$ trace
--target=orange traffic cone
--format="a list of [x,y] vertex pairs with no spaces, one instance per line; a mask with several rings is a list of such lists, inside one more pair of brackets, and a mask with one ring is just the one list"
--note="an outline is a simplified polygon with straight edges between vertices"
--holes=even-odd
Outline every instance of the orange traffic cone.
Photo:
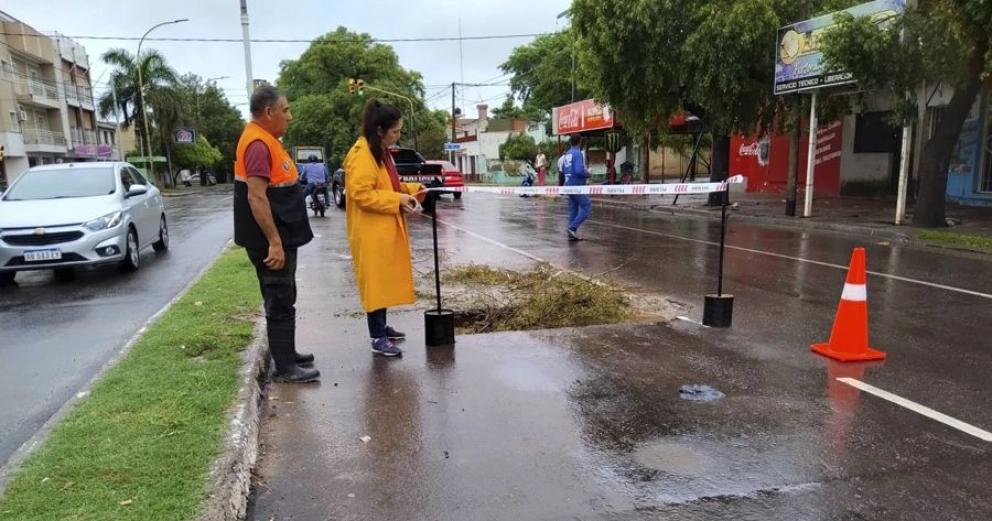
[[865,250],[857,247],[853,253],[846,282],[836,316],[829,342],[825,344],[812,344],[812,350],[817,353],[843,362],[877,360],[885,360],[886,354],[868,347],[868,327]]

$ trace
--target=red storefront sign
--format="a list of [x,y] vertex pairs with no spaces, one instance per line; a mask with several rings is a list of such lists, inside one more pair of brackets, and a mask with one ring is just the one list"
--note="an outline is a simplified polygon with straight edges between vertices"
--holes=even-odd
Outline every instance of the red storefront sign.
[[[788,135],[774,134],[762,137],[734,135],[731,140],[731,160],[730,175],[742,174],[747,178],[747,192],[784,193],[786,186],[788,171],[790,140]],[[838,196],[840,191],[840,176],[843,136],[843,125],[839,120],[820,127],[817,132],[816,163],[814,173],[814,188],[816,194]],[[798,182],[800,186],[805,186],[808,144],[808,132],[804,128],[800,140]]]
[[553,109],[554,131],[555,135],[569,134],[597,130],[614,128],[614,118],[611,109],[597,104],[592,98]]

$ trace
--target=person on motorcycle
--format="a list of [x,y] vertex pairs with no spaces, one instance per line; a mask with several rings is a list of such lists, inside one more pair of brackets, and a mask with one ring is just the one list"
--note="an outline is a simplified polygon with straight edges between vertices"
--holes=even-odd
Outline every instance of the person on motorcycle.
[[319,161],[316,155],[312,154],[307,159],[307,164],[304,165],[304,175],[308,184],[308,192],[311,197],[316,197],[320,194],[323,194],[325,206],[330,206],[330,201],[328,189],[329,176],[327,168],[325,164]]

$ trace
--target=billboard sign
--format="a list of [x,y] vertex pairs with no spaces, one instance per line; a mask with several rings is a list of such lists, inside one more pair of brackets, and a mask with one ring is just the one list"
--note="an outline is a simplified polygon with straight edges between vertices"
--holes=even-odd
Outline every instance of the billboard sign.
[[[776,95],[791,93],[857,82],[850,72],[838,71],[825,74],[823,70],[822,36],[835,26],[835,15],[840,13],[832,13],[827,15],[790,25],[779,29],[777,38],[774,89]],[[876,24],[884,24],[905,10],[906,0],[875,0],[841,11],[857,17],[870,17]]]
[[191,128],[179,128],[174,131],[174,141],[179,144],[191,144],[196,142],[196,130]]
[[611,109],[607,106],[601,106],[592,99],[588,99],[560,107],[554,107],[552,116],[554,123],[554,135],[559,135],[577,133],[596,130],[609,129],[614,127],[614,119]]

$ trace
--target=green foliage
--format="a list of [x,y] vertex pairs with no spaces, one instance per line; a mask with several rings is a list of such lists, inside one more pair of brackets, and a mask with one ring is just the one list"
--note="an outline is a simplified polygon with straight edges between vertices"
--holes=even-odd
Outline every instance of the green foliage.
[[515,160],[518,161],[533,161],[537,154],[537,144],[533,138],[527,134],[515,134],[508,137],[506,142],[499,146],[499,156],[501,161]]
[[[414,134],[419,142],[423,136],[431,146],[425,155],[436,156],[440,154],[437,142],[447,123],[447,115],[443,120],[427,109],[423,101],[424,91],[420,73],[403,69],[393,48],[376,42],[367,34],[357,34],[340,27],[333,32],[315,39],[298,59],[283,61],[277,85],[286,92],[295,118],[286,135],[287,145],[324,145],[332,165],[339,165],[358,136],[361,112],[368,98],[374,96],[394,105],[404,113],[405,124],[403,146],[414,147]],[[363,95],[350,94],[346,84],[349,78],[361,79],[368,86]],[[403,98],[375,91],[371,88],[394,92],[412,100],[415,117],[411,118],[409,102]]]
[[202,167],[212,167],[221,161],[223,155],[217,147],[211,145],[207,139],[202,135],[198,135],[196,142],[188,144],[177,144],[173,149],[173,162],[176,167],[180,169],[190,169]]
[[[507,60],[499,67],[507,74],[511,74],[510,87],[513,95],[522,102],[521,112],[527,119],[540,120],[550,115],[552,108],[570,103],[572,99],[572,65],[573,51],[578,53],[574,31],[569,30],[540,36],[530,43],[515,48]],[[587,99],[590,94],[576,75],[576,100]]]
[[204,83],[201,77],[194,74],[186,74],[179,79],[179,88],[183,93],[185,112],[185,123],[195,128],[199,134],[220,151],[221,159],[215,166],[219,182],[233,177],[233,163],[235,159],[236,147],[245,124],[240,112],[228,101],[223,92],[214,82]]
[[[571,10],[575,29],[579,34],[579,77],[596,98],[611,105],[627,130],[638,140],[654,130],[664,131],[667,119],[683,107],[700,117],[717,132],[752,131],[756,125],[768,126],[773,120],[780,102],[773,94],[771,84],[774,73],[774,43],[778,28],[799,20],[799,3],[792,0],[755,0],[729,3],[716,0],[667,0],[650,2],[630,0],[575,0]],[[850,0],[810,0],[810,11],[814,13],[846,7],[858,2]]]

